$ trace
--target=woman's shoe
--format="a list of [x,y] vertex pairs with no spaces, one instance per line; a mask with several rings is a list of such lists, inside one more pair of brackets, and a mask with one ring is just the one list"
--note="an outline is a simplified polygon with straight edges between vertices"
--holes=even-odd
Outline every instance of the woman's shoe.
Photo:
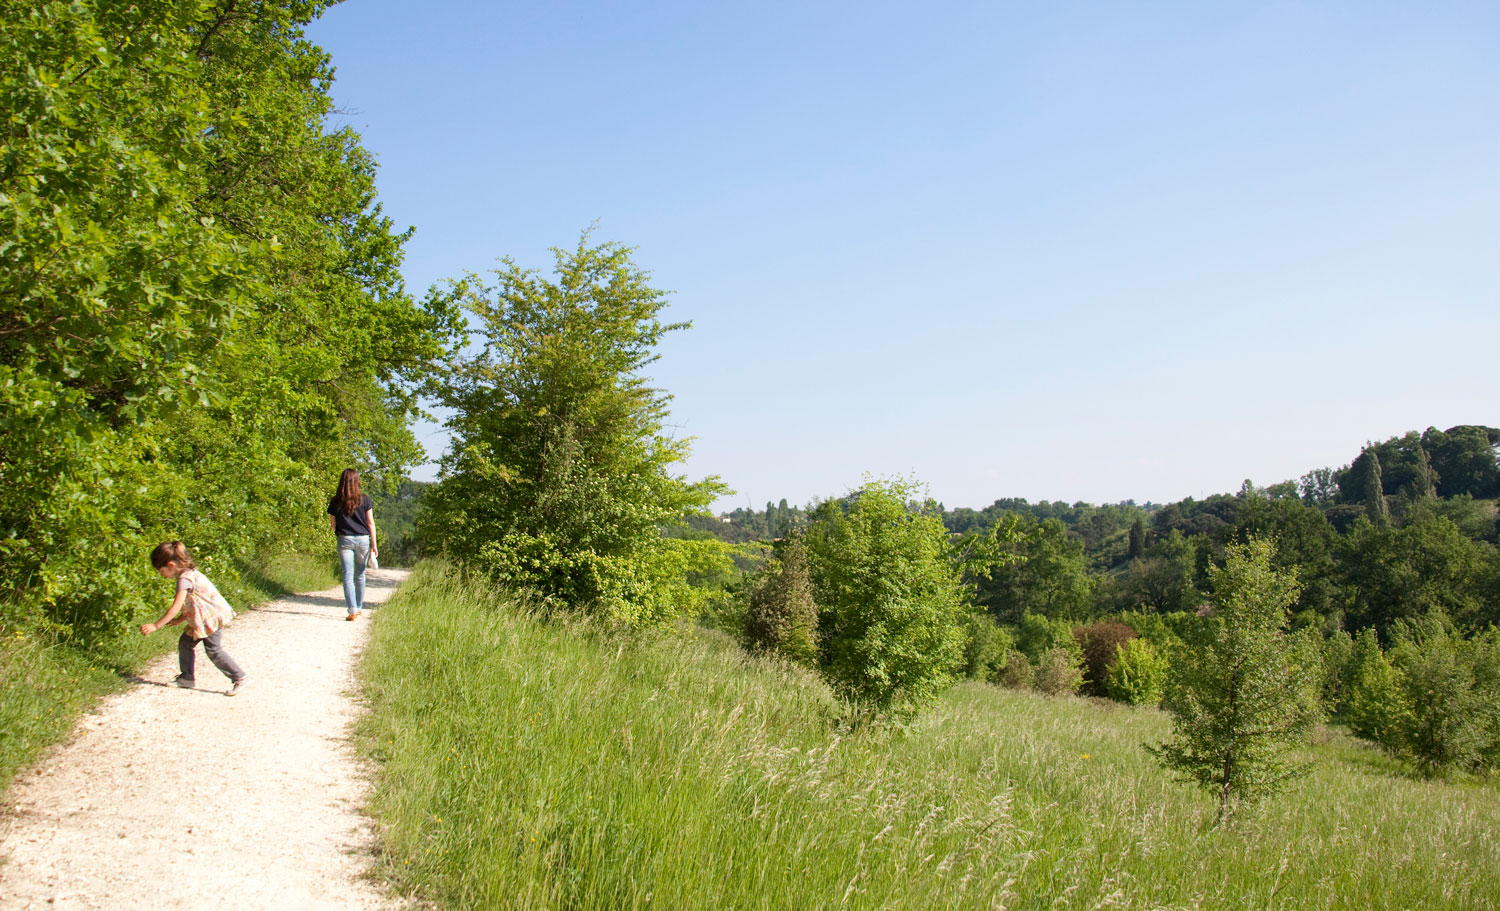
[[346,618],[347,621],[353,621],[358,619],[361,615],[362,611],[356,611],[348,614]]

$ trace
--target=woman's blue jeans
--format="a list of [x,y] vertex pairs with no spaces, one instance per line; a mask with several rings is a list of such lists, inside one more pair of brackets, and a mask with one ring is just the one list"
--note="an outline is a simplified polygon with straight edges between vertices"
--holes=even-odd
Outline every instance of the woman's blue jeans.
[[348,613],[353,614],[363,610],[366,572],[366,566],[370,550],[370,539],[368,535],[337,535],[338,549],[342,575],[342,582]]

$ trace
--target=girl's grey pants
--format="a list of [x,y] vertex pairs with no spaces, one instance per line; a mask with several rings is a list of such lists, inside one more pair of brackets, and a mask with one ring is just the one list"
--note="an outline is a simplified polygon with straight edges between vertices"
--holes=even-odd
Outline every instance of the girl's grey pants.
[[210,661],[233,682],[242,679],[246,675],[233,659],[223,649],[221,643],[222,627],[211,635],[203,639],[195,639],[185,632],[181,635],[178,645],[180,672],[186,680],[194,680],[195,648],[200,641]]

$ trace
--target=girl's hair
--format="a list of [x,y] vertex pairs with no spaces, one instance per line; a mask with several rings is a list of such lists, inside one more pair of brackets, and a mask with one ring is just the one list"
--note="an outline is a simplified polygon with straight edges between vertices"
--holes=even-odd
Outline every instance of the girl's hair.
[[351,516],[356,514],[363,501],[363,494],[358,472],[354,469],[348,468],[343,471],[340,478],[335,496],[335,500],[343,512]]
[[188,548],[181,540],[159,543],[152,551],[150,557],[153,567],[160,570],[169,563],[175,563],[188,570],[196,569],[196,564]]

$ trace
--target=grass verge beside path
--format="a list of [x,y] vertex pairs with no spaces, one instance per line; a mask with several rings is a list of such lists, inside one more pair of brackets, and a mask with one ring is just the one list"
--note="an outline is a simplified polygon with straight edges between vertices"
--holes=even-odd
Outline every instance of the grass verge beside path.
[[816,677],[745,658],[731,641],[695,635],[617,638],[583,623],[540,621],[426,563],[381,610],[361,672],[372,710],[360,726],[362,747],[380,764],[371,809],[384,831],[383,870],[397,888],[454,909],[928,909],[937,908],[1472,909],[1500,906],[1500,789],[1492,782],[1416,780],[1353,740],[1338,736],[1314,749],[1317,770],[1282,798],[1228,827],[1213,829],[1214,801],[1172,780],[1140,748],[1169,730],[1162,714],[1075,699],[1054,699],[968,683],[955,688],[905,730],[884,728],[840,735],[831,721],[840,709]]
[[[38,757],[48,747],[67,738],[80,714],[92,707],[101,696],[125,687],[128,674],[156,655],[176,649],[179,630],[167,630],[146,639],[129,630],[98,652],[86,653],[25,629],[11,628],[0,634],[0,791],[7,789],[14,776]],[[241,581],[225,580],[219,587],[236,609],[244,609],[291,593],[327,589],[339,583],[331,560],[288,553],[241,568]],[[136,618],[135,623],[154,621],[171,604],[172,590],[164,581],[150,617]]]

